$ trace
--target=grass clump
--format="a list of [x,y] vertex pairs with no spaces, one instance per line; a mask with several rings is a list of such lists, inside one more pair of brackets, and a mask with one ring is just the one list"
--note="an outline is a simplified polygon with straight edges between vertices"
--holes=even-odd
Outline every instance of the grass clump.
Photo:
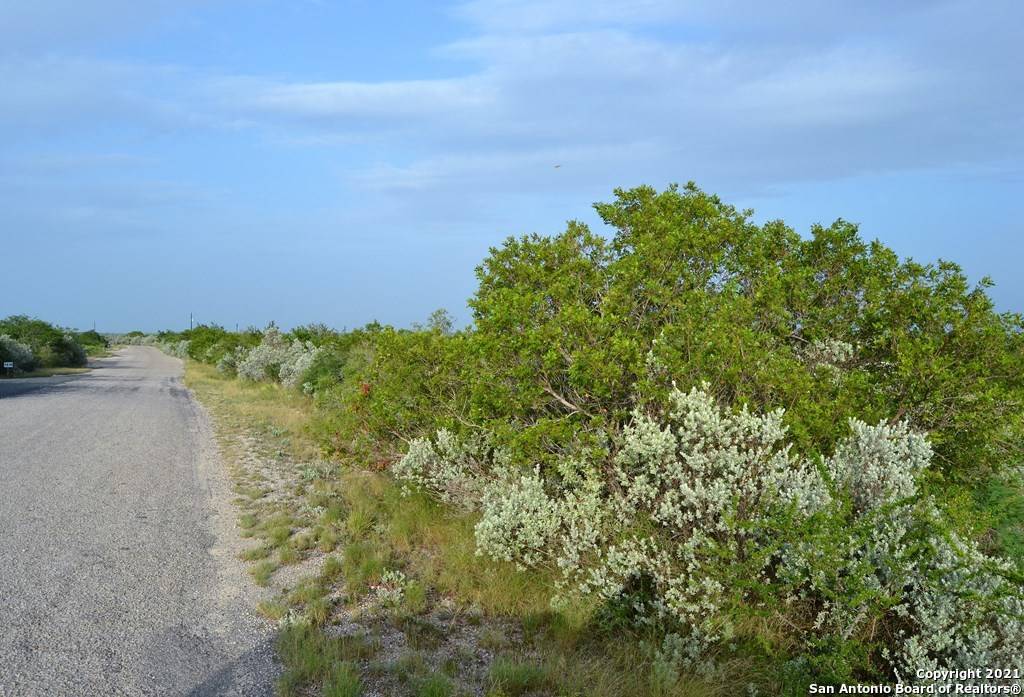
[[506,656],[498,657],[492,664],[489,673],[489,688],[492,693],[496,692],[514,697],[531,692],[554,687],[556,684],[546,668],[533,662]]
[[388,669],[398,680],[404,683],[412,683],[419,677],[425,675],[429,672],[429,666],[422,653],[417,650],[410,650],[403,653],[398,659],[391,663]]
[[278,557],[278,562],[282,565],[290,565],[298,563],[301,559],[301,555],[291,546],[283,546],[279,548]]
[[342,557],[342,569],[347,588],[353,593],[361,593],[367,590],[371,582],[379,579],[387,565],[387,559],[380,548],[371,541],[359,540],[351,542],[345,546]]
[[246,550],[240,554],[241,559],[245,561],[256,561],[266,559],[270,554],[272,550],[271,548],[265,545],[251,548]]
[[362,684],[357,667],[357,662],[370,658],[377,649],[360,636],[329,637],[317,628],[303,625],[293,625],[282,629],[277,641],[278,652],[285,669],[278,683],[279,693],[284,697],[297,697],[313,684],[322,685],[322,694],[334,697],[347,697],[362,694]]
[[401,628],[409,645],[415,649],[434,649],[444,641],[444,631],[428,620],[414,615],[405,615],[397,620],[397,626]]
[[321,577],[325,583],[330,583],[341,577],[344,573],[344,562],[336,556],[328,556],[323,563],[320,571]]
[[341,540],[341,536],[333,529],[329,527],[320,527],[316,536],[316,545],[318,550],[324,553],[329,553],[335,551]]
[[285,604],[278,601],[262,601],[257,604],[257,611],[262,615],[268,619],[276,622],[285,616],[288,612],[288,608]]
[[318,579],[309,578],[301,580],[288,596],[288,603],[292,605],[305,605],[313,602],[326,596],[329,592],[328,587]]
[[278,563],[271,560],[263,560],[254,565],[249,571],[256,584],[260,586],[268,586],[273,573],[278,569]]
[[292,533],[292,528],[288,525],[278,525],[271,528],[267,531],[266,537],[269,543],[270,544],[275,547],[281,547],[288,541]]
[[313,625],[318,627],[327,624],[333,610],[333,604],[327,598],[319,597],[309,602],[306,608],[306,614]]
[[415,697],[450,697],[455,694],[455,687],[450,678],[442,673],[433,673],[415,682],[414,693]]

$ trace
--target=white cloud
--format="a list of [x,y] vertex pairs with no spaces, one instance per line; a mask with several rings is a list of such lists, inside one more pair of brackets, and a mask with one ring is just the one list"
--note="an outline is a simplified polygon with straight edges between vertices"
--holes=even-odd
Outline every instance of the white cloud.
[[[64,134],[111,126],[155,130],[239,131],[292,148],[318,149],[344,160],[342,180],[347,187],[385,195],[454,196],[495,193],[511,187],[519,191],[590,190],[643,180],[658,184],[677,179],[730,180],[737,188],[762,188],[790,180],[845,177],[865,173],[1003,161],[1021,156],[1024,79],[1015,67],[1016,48],[1012,28],[1021,11],[1003,2],[990,13],[979,13],[967,2],[884,4],[799,3],[784,10],[752,2],[619,2],[474,0],[454,10],[474,32],[437,50],[472,67],[462,74],[419,80],[306,80],[74,58],[0,58],[0,119],[10,138],[48,128]],[[64,6],[51,1],[15,20],[25,28],[45,25],[45,16]],[[100,15],[121,9],[120,2],[98,4]],[[556,179],[548,171],[555,163],[564,165]]]
[[545,0],[473,0],[456,7],[455,15],[489,31],[512,32],[546,31],[558,27],[572,26],[579,27],[633,24],[643,24],[681,18],[694,13],[685,4],[674,0],[634,0],[630,2],[617,2],[613,0],[571,0],[560,2],[552,2]]
[[249,79],[235,80],[225,79],[216,82],[228,99],[223,100],[226,108],[257,115],[261,114],[323,121],[327,125],[353,119],[376,119],[376,123],[418,119],[431,115],[446,115],[481,108],[494,100],[493,88],[484,81],[473,79],[449,79],[368,83],[354,82],[278,83]]

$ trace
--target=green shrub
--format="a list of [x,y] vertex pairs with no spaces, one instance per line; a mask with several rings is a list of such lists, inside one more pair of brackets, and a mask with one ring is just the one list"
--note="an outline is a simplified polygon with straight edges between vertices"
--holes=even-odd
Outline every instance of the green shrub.
[[[407,441],[406,455],[392,463],[395,474],[446,503],[481,512],[475,535],[480,553],[526,566],[559,568],[564,592],[589,588],[614,606],[628,592],[634,618],[662,625],[682,660],[699,665],[731,641],[759,643],[743,633],[757,618],[772,617],[797,629],[787,645],[762,638],[760,650],[793,657],[792,670],[836,680],[845,671],[876,678],[902,674],[916,663],[954,667],[1013,655],[1023,605],[1021,585],[1006,562],[980,553],[969,513],[945,514],[960,487],[983,485],[1021,459],[1024,397],[1024,322],[1019,315],[996,313],[983,282],[973,288],[955,264],[906,262],[879,242],[866,243],[847,221],[813,229],[806,240],[779,221],[764,224],[690,185],[658,192],[648,187],[616,192],[616,200],[596,208],[615,233],[609,240],[574,222],[559,236],[509,239],[478,267],[479,289],[471,301],[475,327],[456,333],[431,328],[379,333],[359,389],[320,404],[337,412],[335,439],[362,439],[387,460]],[[967,627],[955,648],[931,637],[948,635],[957,624]]]
[[78,332],[75,336],[76,341],[81,345],[88,355],[102,355],[109,347],[109,341],[103,336],[94,330],[89,330],[84,332]]
[[878,242],[864,243],[853,225],[840,220],[804,239],[779,221],[757,226],[744,214],[691,185],[658,193],[648,187],[618,192],[615,202],[597,205],[598,214],[617,231],[609,242],[574,222],[561,236],[510,239],[479,267],[480,288],[472,300],[481,373],[472,390],[475,413],[532,459],[599,441],[602,433],[625,425],[635,404],[663,402],[669,380],[690,386],[706,381],[723,403],[787,408],[787,426],[802,447],[823,451],[838,438],[848,417],[876,421],[897,416],[930,433],[944,474],[971,479],[1020,456],[1020,438],[1005,438],[1006,423],[1021,410],[1024,375],[1022,317],[997,314],[985,291],[987,280],[972,289],[958,266],[948,262],[926,265],[904,261]]
[[[559,467],[560,481],[546,480],[539,470],[522,475],[479,458],[476,471],[463,467],[464,451],[451,447],[437,451],[427,441],[415,441],[394,472],[444,499],[482,510],[475,530],[478,553],[526,567],[556,567],[563,573],[559,602],[580,591],[631,611],[624,619],[662,625],[674,642],[671,653],[679,664],[698,669],[758,615],[779,616],[798,631],[793,644],[804,671],[837,665],[880,680],[912,675],[917,665],[957,668],[977,664],[1011,662],[1024,651],[1024,587],[1010,562],[986,555],[952,529],[934,499],[919,490],[932,459],[931,444],[904,424],[869,426],[854,419],[830,456],[820,459],[794,453],[780,410],[764,415],[721,409],[706,391],[672,389],[669,407],[656,417],[638,410],[612,447],[615,455],[603,462],[566,461]],[[451,501],[458,494],[471,500]]]
[[14,370],[21,372],[26,372],[31,371],[36,368],[37,364],[36,358],[30,346],[22,343],[5,334],[0,334],[0,361],[11,362],[14,364]]
[[6,334],[16,341],[30,348],[39,366],[46,367],[83,367],[87,361],[86,351],[78,342],[74,334],[68,330],[62,329],[43,321],[22,315],[16,315],[0,320],[0,334]]

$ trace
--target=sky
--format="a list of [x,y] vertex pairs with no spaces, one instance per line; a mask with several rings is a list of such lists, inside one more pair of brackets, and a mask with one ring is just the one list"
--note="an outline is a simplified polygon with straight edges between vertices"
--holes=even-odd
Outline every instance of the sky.
[[989,275],[999,310],[1024,311],[1024,222],[1024,82],[1019,43],[1024,7],[1019,2],[798,0],[784,4],[723,0],[385,2],[314,0],[0,0],[0,316],[22,312],[76,328],[115,331],[187,328],[189,317],[229,327],[319,323],[352,328],[373,320],[408,326],[442,306],[466,323],[476,264],[508,235],[560,232],[571,218],[605,232],[591,205],[611,198],[614,188],[692,181],[763,220],[782,218],[801,234],[841,217],[861,224],[861,233],[919,261],[958,261],[973,280]]

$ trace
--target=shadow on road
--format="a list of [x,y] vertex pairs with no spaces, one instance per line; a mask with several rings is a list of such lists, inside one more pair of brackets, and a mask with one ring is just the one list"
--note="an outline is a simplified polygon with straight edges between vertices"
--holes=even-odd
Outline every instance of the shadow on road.
[[0,380],[0,400],[42,390],[52,389],[71,380],[83,377],[89,374],[79,374],[59,376],[31,378],[16,378]]
[[216,697],[239,694],[270,697],[274,692],[272,684],[267,684],[262,679],[266,664],[275,660],[274,639],[268,638],[237,658],[225,663],[211,675],[187,693],[186,697]]

